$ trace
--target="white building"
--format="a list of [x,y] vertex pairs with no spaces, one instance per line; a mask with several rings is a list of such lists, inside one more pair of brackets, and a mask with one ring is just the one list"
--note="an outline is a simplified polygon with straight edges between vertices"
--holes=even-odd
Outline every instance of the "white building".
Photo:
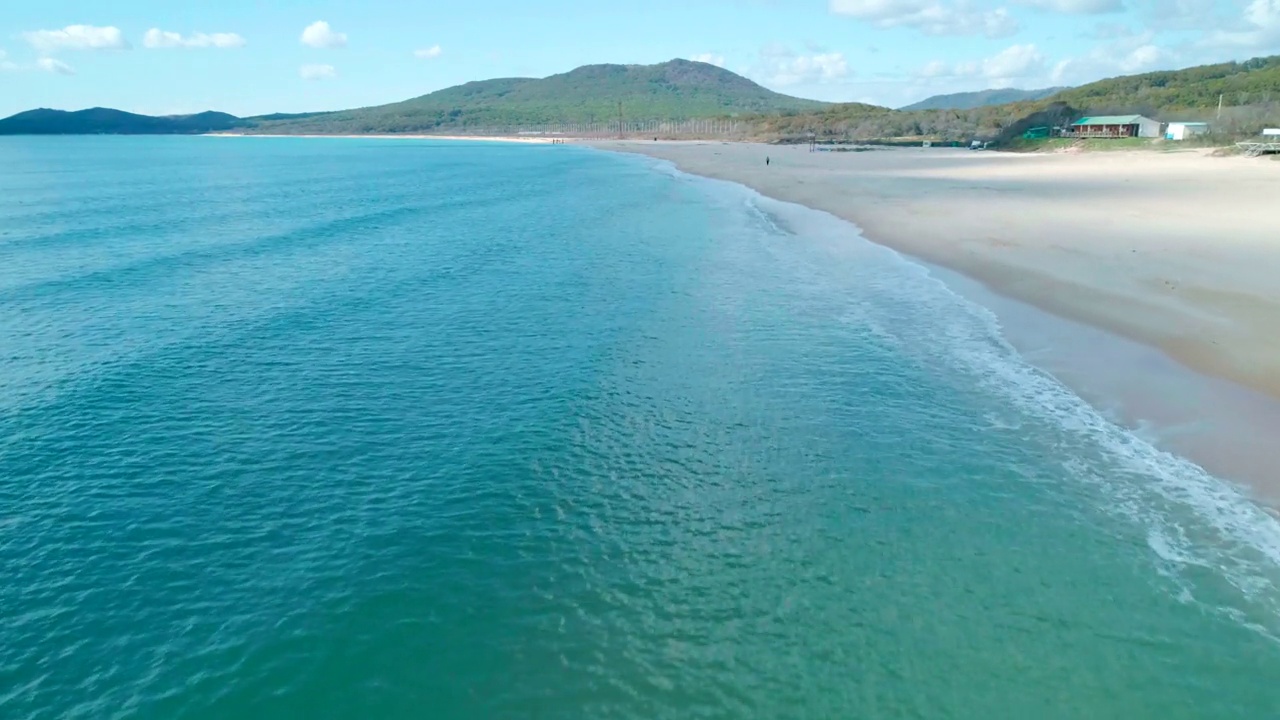
[[1199,122],[1170,122],[1167,127],[1165,133],[1165,139],[1179,141],[1198,135],[1206,134],[1209,130],[1209,123]]

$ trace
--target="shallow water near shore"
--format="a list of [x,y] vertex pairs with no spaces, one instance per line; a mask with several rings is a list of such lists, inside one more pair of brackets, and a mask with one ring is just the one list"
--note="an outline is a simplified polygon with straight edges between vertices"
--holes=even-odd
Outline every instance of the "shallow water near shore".
[[926,264],[931,274],[968,299],[991,310],[999,322],[1001,334],[1032,364],[1048,371],[1099,410],[1104,417],[1132,431],[1155,446],[1191,459],[1213,474],[1237,485],[1245,493],[1274,511],[1280,504],[1280,451],[1273,440],[1280,431],[1280,401],[1225,379],[1203,375],[1186,367],[1159,350],[1100,329],[1068,320],[1002,295],[951,270]]
[[344,140],[171,138],[20,138],[0,140],[0,567],[0,715],[7,717],[894,717],[1257,717],[1280,712],[1280,524],[1229,485],[1114,424],[1010,347],[991,312],[955,293],[923,267],[862,239],[848,223],[642,159],[558,146]]

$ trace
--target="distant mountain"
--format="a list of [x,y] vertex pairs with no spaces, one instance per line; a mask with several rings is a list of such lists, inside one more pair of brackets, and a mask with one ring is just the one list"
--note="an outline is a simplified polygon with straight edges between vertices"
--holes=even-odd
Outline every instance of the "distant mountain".
[[675,60],[655,65],[591,65],[542,79],[508,78],[471,82],[401,102],[344,111],[288,114],[279,113],[248,118],[210,112],[187,116],[154,117],[101,108],[71,112],[43,109],[28,111],[0,121],[0,134],[182,134],[232,130],[287,134],[338,134],[436,132],[484,127],[499,128],[555,123],[611,123],[621,116],[629,122],[653,120],[668,121],[750,115],[756,116],[821,110],[829,104],[775,93],[741,76],[710,64],[684,60]]
[[[782,95],[716,66],[681,59],[651,66],[593,65],[543,79],[513,78],[471,82],[398,103],[346,111],[268,115],[246,118],[211,112],[187,116],[153,117],[100,108],[76,112],[36,109],[0,121],[0,134],[197,133],[226,130],[289,134],[435,132],[488,128],[498,131],[547,123],[610,123],[621,115],[628,121],[737,117],[750,137],[773,141],[803,141],[815,134],[828,142],[897,139],[967,142],[974,138],[1002,138],[1024,126],[1057,125],[1087,114],[1144,114],[1159,120],[1212,120],[1215,134],[1222,136],[1254,136],[1264,127],[1280,127],[1280,55],[1249,60],[1112,78],[1073,88],[1027,91],[1002,89],[940,96],[898,110],[856,103],[830,104]],[[993,106],[1003,98],[997,93],[1019,93],[1022,99]]]
[[916,103],[899,108],[904,111],[925,110],[963,110],[1026,101],[1032,101],[1047,98],[1068,88],[1053,87],[1035,90],[1023,90],[1011,88],[1003,88],[932,96]]
[[244,122],[235,116],[218,112],[204,112],[192,115],[159,117],[142,115],[106,108],[93,108],[74,112],[46,109],[31,110],[0,120],[0,135],[35,134],[193,134],[228,130],[243,126]]
[[1028,128],[1060,126],[1090,114],[1143,114],[1157,120],[1208,120],[1218,139],[1254,137],[1265,127],[1280,127],[1280,55],[1248,60],[1111,78],[1059,91],[1046,98],[969,108],[896,110],[856,104],[833,105],[813,113],[798,113],[758,118],[754,135],[763,139],[800,142],[814,134],[827,141],[846,142],[889,139],[916,142],[922,141],[968,143],[971,139],[1008,140]]
[[776,93],[734,73],[710,64],[685,60],[674,60],[656,65],[591,65],[542,79],[510,78],[471,82],[398,103],[326,114],[316,117],[261,123],[258,128],[263,132],[306,133],[337,133],[424,132],[466,129],[470,127],[529,125],[547,123],[608,123],[621,116],[627,120],[676,120],[819,110],[828,104]]
[[322,111],[318,112],[288,113],[274,113],[265,115],[249,117],[242,119],[249,124],[254,124],[262,122],[289,120],[298,120],[316,117],[333,114],[334,111]]

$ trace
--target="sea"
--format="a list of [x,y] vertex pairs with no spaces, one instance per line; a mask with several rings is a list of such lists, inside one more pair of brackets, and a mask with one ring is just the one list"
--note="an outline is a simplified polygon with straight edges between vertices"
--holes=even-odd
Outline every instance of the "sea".
[[409,140],[102,136],[0,139],[0,711],[5,720],[84,718],[869,718],[1260,718],[1280,716],[1280,522],[1237,488],[1117,425],[1009,346],[993,313],[954,292],[927,268],[867,240],[852,224],[644,158],[569,146]]

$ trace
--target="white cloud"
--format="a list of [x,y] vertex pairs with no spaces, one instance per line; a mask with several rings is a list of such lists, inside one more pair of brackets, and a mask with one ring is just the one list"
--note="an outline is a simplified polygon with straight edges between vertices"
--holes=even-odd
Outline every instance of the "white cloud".
[[59,30],[42,30],[23,33],[23,36],[30,45],[40,52],[54,52],[60,50],[115,49],[128,49],[130,46],[120,29],[112,26],[98,27],[86,25],[71,25]]
[[903,27],[913,28],[925,34],[937,36],[960,35],[983,35],[989,38],[1007,37],[1018,31],[1018,24],[1005,7],[987,11],[976,7],[968,0],[961,0],[953,5],[944,4],[941,0],[828,0],[831,13],[857,18],[882,28]]
[[1045,59],[1033,43],[1012,46],[982,61],[980,67],[982,76],[999,83],[1017,79],[1038,76],[1045,71]]
[[333,79],[338,75],[335,66],[324,64],[308,64],[300,67],[299,72],[300,77],[305,80],[320,80]]
[[1244,17],[1247,21],[1257,26],[1273,28],[1280,27],[1280,0],[1255,0],[1245,10]]
[[830,0],[829,9],[833,14],[846,15],[864,20],[877,21],[907,16],[920,12],[931,4],[928,0]]
[[1250,0],[1227,0],[1223,3],[1218,0],[1125,0],[1128,6],[1134,8],[1143,27],[1160,31],[1177,31],[1202,32],[1208,29],[1222,28],[1233,22],[1238,22],[1238,18],[1231,18],[1223,15],[1224,10],[1238,11],[1239,6]]
[[979,79],[989,87],[999,87],[1012,85],[1021,80],[1040,78],[1046,71],[1046,59],[1034,44],[1023,44],[1011,46],[992,56],[979,61],[963,62],[954,65],[939,61],[934,61],[926,64],[916,73],[917,77],[924,79],[952,78]]
[[1202,46],[1218,50],[1232,50],[1256,53],[1269,53],[1280,48],[1280,0],[1254,0],[1244,8],[1238,28],[1213,32],[1203,39]]
[[950,64],[942,61],[931,61],[921,68],[921,70],[917,73],[919,77],[926,78],[938,78],[955,77],[955,72]]
[[426,59],[435,59],[441,57],[443,54],[443,48],[438,44],[428,48],[419,49],[414,52],[415,57]]
[[7,72],[30,71],[35,70],[66,75],[74,75],[75,71],[72,67],[61,61],[50,57],[40,57],[33,65],[22,65],[8,60],[6,51],[0,50],[0,72]]
[[703,53],[701,54],[694,55],[688,59],[696,62],[700,62],[717,66],[722,68],[725,67],[725,60],[724,56],[711,53]]
[[1039,9],[1066,14],[1089,15],[1123,12],[1125,8],[1122,0],[1016,0],[1018,4]]
[[782,46],[770,46],[760,52],[760,64],[755,74],[761,78],[766,85],[783,86],[837,82],[848,77],[851,71],[843,54],[837,52],[808,55],[799,55]]
[[317,21],[306,27],[303,32],[300,39],[302,43],[314,48],[338,48],[345,47],[347,43],[347,34],[333,31],[328,23],[324,21]]
[[1056,84],[1079,84],[1113,76],[1142,73],[1172,66],[1177,63],[1179,57],[1173,50],[1155,45],[1155,32],[1148,32],[1123,38],[1095,47],[1086,55],[1065,59],[1056,64],[1049,77]]
[[1125,57],[1121,59],[1119,65],[1120,69],[1127,73],[1133,73],[1153,69],[1160,65],[1162,60],[1171,58],[1171,54],[1156,45],[1148,44],[1136,48]]
[[48,57],[41,57],[36,62],[36,68],[43,71],[53,73],[65,75],[75,75],[75,70],[65,63],[54,58]]
[[152,28],[145,34],[143,42],[145,47],[154,49],[163,48],[218,48],[223,49],[244,47],[247,43],[243,37],[234,33],[206,33],[198,32],[185,37],[179,33]]
[[1019,28],[1018,22],[1010,16],[1007,10],[1002,8],[983,14],[981,21],[982,34],[989,38],[1001,38],[1010,36],[1016,33]]

